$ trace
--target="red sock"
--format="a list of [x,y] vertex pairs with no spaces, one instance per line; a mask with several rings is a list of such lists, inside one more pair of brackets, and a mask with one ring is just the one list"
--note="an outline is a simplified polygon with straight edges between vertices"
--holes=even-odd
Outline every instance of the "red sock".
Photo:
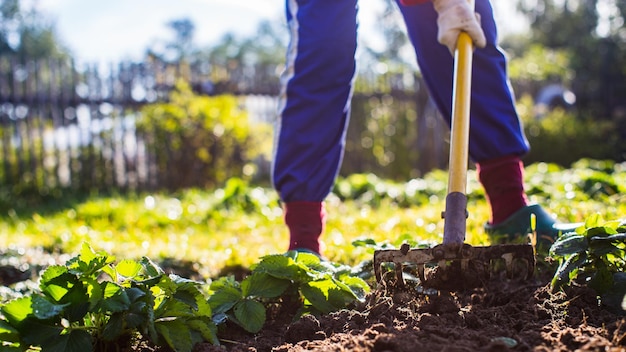
[[285,203],[284,209],[285,213],[284,220],[289,229],[290,237],[289,250],[304,249],[320,254],[320,237],[324,230],[325,226],[326,214],[323,202],[294,201]]
[[528,200],[524,191],[523,174],[523,164],[519,157],[515,156],[506,156],[477,163],[477,167],[478,177],[485,190],[487,199],[490,204],[492,212],[490,223],[494,225],[504,221],[514,213],[528,204]]

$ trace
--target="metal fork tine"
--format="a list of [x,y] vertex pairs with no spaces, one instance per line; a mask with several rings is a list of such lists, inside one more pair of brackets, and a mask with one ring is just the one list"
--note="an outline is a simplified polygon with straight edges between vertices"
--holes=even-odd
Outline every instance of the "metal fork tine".
[[[435,284],[439,285],[436,281],[441,281],[448,286],[464,285],[462,277],[457,277],[452,271],[456,272],[455,268],[459,268],[462,275],[466,273],[471,276],[476,274],[487,279],[501,266],[501,261],[505,267],[507,277],[512,278],[517,274],[525,277],[521,279],[528,279],[533,276],[535,265],[535,253],[531,246],[515,244],[506,244],[483,247],[479,246],[475,247],[465,244],[461,248],[457,245],[448,245],[443,244],[430,248],[410,249],[409,245],[403,245],[401,249],[395,249],[379,250],[374,253],[374,271],[379,282],[386,276],[381,274],[384,263],[393,263],[398,286],[407,285],[403,274],[406,264],[416,268],[417,274],[422,284],[429,287],[430,283],[426,279],[426,272],[432,264],[438,265]],[[524,265],[527,270],[523,270]]]
[[397,280],[399,286],[403,287],[405,286],[405,282],[403,274],[403,265],[400,263],[396,263],[395,268],[395,273]]
[[425,282],[425,264],[418,263],[417,268],[418,276],[420,280],[421,283]]
[[461,269],[464,273],[465,272],[468,270],[469,264],[469,259],[461,259]]
[[508,279],[512,278],[513,274],[513,254],[511,253],[505,253],[503,254],[502,255],[502,259],[503,258],[505,262],[505,266],[507,274]]

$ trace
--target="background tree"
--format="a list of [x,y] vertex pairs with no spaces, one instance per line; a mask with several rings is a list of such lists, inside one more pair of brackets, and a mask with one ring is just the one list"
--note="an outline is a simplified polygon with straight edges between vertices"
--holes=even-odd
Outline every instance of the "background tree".
[[260,22],[253,35],[248,37],[240,36],[230,32],[223,35],[217,44],[199,50],[194,57],[195,61],[209,67],[211,78],[215,86],[216,91],[226,91],[245,92],[249,87],[253,76],[257,82],[264,82],[266,88],[262,88],[268,93],[274,93],[278,91],[280,73],[284,64],[286,51],[287,33],[281,21],[272,21],[266,20]]
[[67,49],[62,46],[57,35],[53,24],[34,8],[26,8],[20,0],[3,0],[0,3],[0,55],[18,55],[22,60],[29,59],[56,58],[65,58],[69,56]]
[[164,24],[170,32],[170,37],[166,39],[159,39],[153,44],[146,48],[146,56],[151,60],[155,60],[162,63],[177,63],[185,61],[187,63],[193,62],[198,49],[194,43],[195,29],[195,25],[191,19],[184,17],[183,18],[173,19]]
[[382,45],[377,48],[370,38],[361,37],[360,44],[365,55],[361,57],[362,63],[361,68],[365,70],[372,67],[382,67],[376,64],[384,64],[383,68],[393,71],[415,68],[414,55],[407,36],[400,11],[398,9],[395,1],[389,0],[385,0],[382,10],[377,17],[377,27],[381,36],[377,42]]
[[623,98],[626,94],[626,31],[623,27],[626,1],[618,0],[518,0],[518,8],[528,17],[531,27],[530,35],[533,42],[554,49],[564,50],[570,53],[570,68],[573,73],[572,88],[577,97],[577,107],[596,118],[615,118],[623,115],[626,106]]
[[183,18],[168,22],[168,27],[174,31],[174,40],[167,45],[167,49],[173,50],[177,60],[181,60],[189,56],[192,52],[194,48],[193,40],[195,32],[195,24],[188,18]]

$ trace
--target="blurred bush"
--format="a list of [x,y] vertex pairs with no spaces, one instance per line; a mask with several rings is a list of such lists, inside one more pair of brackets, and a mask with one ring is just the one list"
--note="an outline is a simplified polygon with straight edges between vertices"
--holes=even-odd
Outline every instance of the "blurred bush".
[[251,178],[255,175],[256,168],[253,160],[261,154],[264,149],[260,147],[270,134],[269,126],[258,126],[250,122],[246,111],[241,108],[237,98],[229,95],[215,96],[204,96],[195,94],[187,83],[180,81],[170,96],[168,102],[148,105],[144,107],[136,127],[146,140],[148,152],[155,160],[156,168],[155,173],[159,179],[158,183],[171,190],[195,187],[207,187],[221,185],[232,176]]
[[518,109],[531,149],[524,159],[525,163],[530,164],[537,162],[555,163],[564,167],[568,167],[578,160],[586,158],[603,160],[608,159],[617,161],[621,160],[618,147],[620,143],[618,135],[615,131],[617,127],[613,121],[604,119],[597,119],[577,115],[573,112],[560,108],[553,109],[538,117],[534,110],[533,101],[528,95],[518,100]]

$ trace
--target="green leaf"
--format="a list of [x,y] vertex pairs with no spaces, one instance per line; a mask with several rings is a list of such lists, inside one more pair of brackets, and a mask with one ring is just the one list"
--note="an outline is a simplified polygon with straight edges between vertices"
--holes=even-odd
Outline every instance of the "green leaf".
[[98,276],[98,272],[104,267],[116,260],[114,256],[109,256],[105,251],[95,252],[87,243],[83,243],[83,245],[79,255],[69,260],[66,264],[70,273],[82,276]]
[[307,253],[302,253],[298,255],[296,262],[298,265],[302,265],[308,270],[313,272],[314,280],[322,278],[327,274],[335,274],[342,270],[348,271],[351,269],[347,266],[344,266],[332,263],[328,261],[324,261],[320,260],[317,256]]
[[239,289],[240,285],[235,279],[234,276],[230,275],[231,276],[227,276],[221,277],[211,282],[210,287],[210,289],[214,291],[218,291],[224,288],[224,287],[235,288]]
[[589,238],[598,237],[607,237],[610,235],[618,234],[615,228],[602,226],[596,226],[598,227],[587,228],[584,233],[585,237]]
[[[162,275],[157,283],[152,284],[162,290],[164,295],[167,296],[173,295],[176,291],[178,289],[178,285],[172,280],[172,276],[166,275]],[[142,284],[150,286],[151,285],[144,283],[146,282],[142,282]]]
[[[26,349],[20,347],[8,345],[0,345],[0,352],[22,352]],[[7,342],[9,342],[8,340]]]
[[99,308],[105,312],[118,312],[127,310],[130,307],[131,301],[123,287],[119,285],[112,282],[104,282],[103,285],[104,285],[103,296],[102,300],[99,304]]
[[32,302],[32,296],[27,296],[10,301],[1,307],[1,311],[8,322],[13,326],[19,328],[27,317],[33,313]]
[[601,302],[614,310],[622,313],[626,311],[626,273],[622,272],[618,272],[613,274],[613,283],[612,287],[601,295]]
[[140,262],[146,272],[147,275],[151,277],[159,276],[165,273],[164,272],[157,264],[156,264],[150,259],[149,258],[145,256],[141,258]]
[[182,277],[178,275],[174,274],[170,274],[169,276],[172,281],[177,285],[179,289],[182,288],[193,287],[197,287],[197,285],[201,284],[201,282],[194,280]]
[[43,297],[35,294],[32,298],[32,306],[33,312],[35,317],[42,320],[46,320],[54,317],[59,315],[63,312],[64,308],[68,306],[70,303],[62,304],[55,304],[49,301]]
[[81,260],[87,263],[96,258],[97,256],[96,252],[93,250],[89,243],[84,242],[81,246],[81,249],[79,253],[79,256]]
[[585,228],[587,229],[596,227],[601,226],[604,221],[603,216],[599,213],[595,213],[588,216],[585,220]]
[[347,304],[355,300],[354,294],[350,291],[345,290],[338,287],[328,287],[328,300],[331,305],[335,307],[332,311],[336,311],[346,307]]
[[[65,318],[70,322],[77,322],[82,320],[89,311],[89,302],[80,302],[78,301],[69,305],[65,309]],[[70,298],[70,302],[71,300],[74,298]]]
[[48,343],[41,345],[42,351],[51,352],[89,352],[93,351],[92,337],[87,331],[81,330],[73,330],[68,334],[61,335],[57,338],[52,340]]
[[587,260],[587,254],[584,252],[580,252],[572,255],[560,264],[552,279],[551,284],[552,291],[554,292],[570,282],[571,278],[570,274],[579,269],[583,263]]
[[373,248],[378,249],[379,246],[374,239],[370,238],[362,238],[352,241],[352,245],[356,247],[369,247]]
[[[298,264],[303,265],[308,268],[319,271],[329,272],[333,272],[333,268],[332,265],[321,265],[322,261],[318,256],[311,253],[303,252],[297,252],[295,258],[295,262]],[[329,264],[328,262],[325,263]]]
[[200,332],[203,338],[207,341],[214,345],[220,345],[219,340],[217,336],[217,328],[211,319],[205,318],[198,318],[196,319],[192,319],[187,321],[187,325],[192,329]]
[[[4,320],[0,320],[0,341],[11,342],[19,342],[19,334],[18,330],[11,326],[8,322]],[[0,349],[2,345],[0,343]]]
[[208,299],[205,299],[204,295],[199,294],[196,298],[196,309],[195,316],[200,318],[201,317],[206,317],[211,318],[213,314],[210,306],[207,300]]
[[596,262],[595,270],[588,283],[588,286],[595,290],[598,294],[602,294],[609,291],[613,285],[613,274],[609,270],[609,269],[602,261]]
[[123,330],[124,324],[124,312],[119,312],[111,315],[109,319],[105,325],[102,330],[102,336],[103,340],[108,341],[113,341],[120,337]]
[[132,260],[123,260],[118,263],[115,267],[117,273],[127,278],[133,279],[140,273],[143,267],[139,262]]
[[604,228],[605,227],[609,227],[613,229],[615,229],[616,232],[621,233],[626,232],[626,229],[622,230],[621,230],[622,223],[623,225],[622,220],[614,220],[610,221],[607,221],[603,223]]
[[241,290],[244,297],[252,296],[257,297],[272,298],[280,296],[287,288],[291,283],[289,280],[273,277],[266,273],[260,273],[256,272],[245,278],[241,283]]
[[117,271],[111,266],[107,265],[102,268],[102,272],[108,275],[114,282],[118,282],[119,280]]
[[194,293],[186,290],[182,290],[176,292],[173,297],[174,298],[179,301],[183,304],[191,309],[195,310],[199,309],[196,302],[196,298],[199,293],[199,292]]
[[554,256],[561,257],[583,252],[587,250],[589,246],[586,236],[570,234],[563,237],[558,240],[551,246],[550,250],[550,254]]
[[[68,269],[64,266],[58,265],[51,265],[43,273],[40,279],[40,288],[43,293],[51,297],[58,302],[66,295],[69,290],[68,287],[70,283],[79,281],[74,275],[68,273]],[[60,281],[65,283],[63,285],[55,284]]]
[[174,319],[170,320],[156,321],[155,327],[160,336],[162,336],[170,347],[175,351],[180,352],[191,352],[193,348],[191,334],[189,328],[179,319]]
[[24,322],[22,327],[19,328],[23,341],[30,345],[39,346],[44,346],[50,344],[54,344],[54,341],[58,340],[65,329],[61,326],[47,324],[33,318],[27,318]]
[[367,282],[362,279],[361,278],[347,275],[343,275],[338,279],[341,284],[345,286],[344,290],[349,290],[350,294],[355,298],[361,301],[363,300],[368,292],[370,292],[370,287]]
[[125,290],[128,297],[131,302],[134,302],[142,298],[148,294],[143,290],[137,287],[133,287]]
[[157,317],[182,317],[193,316],[193,312],[190,306],[183,302],[178,300],[169,299],[164,301],[162,305],[157,309],[155,313],[156,313]]
[[606,256],[608,254],[612,253],[616,254],[621,252],[622,250],[609,241],[595,241],[590,244],[590,248],[589,253],[591,256],[600,257]]
[[43,293],[52,299],[57,303],[70,303],[71,305],[66,308],[66,312],[71,313],[68,319],[81,318],[81,311],[85,308],[81,307],[86,304],[88,308],[89,296],[87,290],[83,283],[75,275],[59,270],[56,267],[51,270],[46,270],[40,283],[40,287]]
[[619,223],[616,228],[616,230],[620,233],[626,233],[626,220],[622,220],[620,221],[616,221]]
[[278,254],[274,255],[264,256],[254,269],[254,272],[264,272],[277,278],[292,280],[296,282],[308,282],[315,278],[315,276],[312,272],[302,265],[298,265],[292,258]]
[[178,279],[174,281],[176,283],[177,287],[176,291],[173,296],[176,299],[184,303],[196,311],[198,308],[198,304],[199,298],[204,298],[203,294],[202,294],[198,288],[198,282],[191,280],[182,279]]
[[144,285],[149,287],[153,287],[157,286],[161,288],[162,289],[164,289],[168,282],[165,282],[165,280],[169,280],[167,276],[164,274],[160,274],[160,275],[152,277],[149,278],[144,280],[138,281],[136,281],[137,284]]
[[613,234],[608,236],[602,237],[604,236],[596,236],[591,238],[591,241],[609,241],[613,242],[614,241],[618,242],[622,242],[626,241],[626,233],[616,233],[618,234]]
[[337,310],[338,307],[332,304],[329,300],[329,290],[332,288],[336,288],[332,280],[328,279],[329,280],[322,280],[303,284],[300,286],[300,290],[303,296],[317,309],[323,313],[326,314],[331,312]]
[[237,303],[233,309],[235,317],[241,326],[248,332],[255,333],[261,330],[266,320],[266,313],[265,306],[261,303],[257,301],[249,299],[245,299]]
[[86,289],[89,294],[89,311],[95,311],[96,307],[100,303],[104,296],[103,288],[104,284],[102,284],[98,281],[101,280],[103,282],[109,282],[105,280],[98,278],[98,279],[90,277],[88,278],[83,278],[83,281],[86,287]]
[[224,313],[230,310],[237,302],[243,298],[241,291],[239,289],[232,287],[224,286],[218,291],[216,291],[207,299],[213,313],[214,314]]
[[150,322],[152,320],[150,316],[153,313],[151,305],[144,301],[137,301],[133,302],[124,316],[125,317],[125,321],[128,327],[133,328],[138,327]]

